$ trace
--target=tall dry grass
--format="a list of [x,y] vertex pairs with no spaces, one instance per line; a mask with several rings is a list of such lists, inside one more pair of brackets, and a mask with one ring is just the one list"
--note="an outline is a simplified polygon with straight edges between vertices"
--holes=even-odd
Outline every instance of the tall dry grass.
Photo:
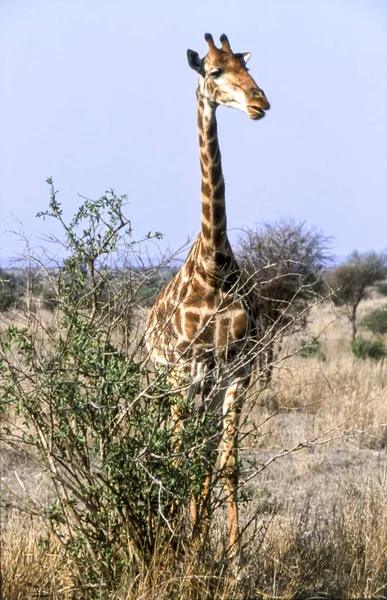
[[45,529],[42,523],[28,516],[18,514],[13,511],[2,512],[1,549],[1,590],[0,597],[5,600],[24,600],[35,598],[46,598],[66,600],[75,597],[72,595],[73,585],[72,580],[71,565],[63,563],[61,559],[61,545]]
[[[314,440],[322,442],[332,439],[355,447],[384,448],[387,441],[387,365],[386,361],[359,360],[354,357],[350,348],[350,330],[345,314],[338,314],[331,304],[323,304],[314,309],[308,331],[300,336],[292,336],[283,343],[282,354],[287,358],[278,361],[271,387],[254,398],[254,420],[258,425],[260,437],[258,447],[290,447],[302,440]],[[313,339],[316,335],[320,339],[321,357],[305,359],[295,352],[299,346],[301,337]],[[375,308],[383,299],[373,299],[361,304],[361,315]]]
[[82,589],[72,584],[70,564],[62,562],[58,545],[54,540],[42,542],[40,527],[13,531],[13,541],[10,532],[3,537],[3,598],[10,600],[27,600],[35,598],[69,599],[88,598],[108,598],[114,600],[220,600],[256,598],[266,598],[290,600],[294,598],[387,598],[387,560],[386,551],[387,529],[385,496],[370,488],[362,493],[354,488],[349,488],[332,502],[322,506],[308,498],[298,512],[291,503],[285,505],[275,514],[261,514],[261,525],[239,565],[231,566],[219,559],[222,544],[220,540],[204,553],[192,553],[179,562],[163,547],[149,566],[140,572],[129,565],[114,594],[106,597],[103,586],[96,585]]

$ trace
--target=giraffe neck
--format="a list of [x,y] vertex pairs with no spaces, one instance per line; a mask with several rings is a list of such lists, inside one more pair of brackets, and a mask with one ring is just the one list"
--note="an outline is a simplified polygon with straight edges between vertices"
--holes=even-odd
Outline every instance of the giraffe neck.
[[225,189],[217,131],[217,123],[215,114],[216,106],[201,94],[199,88],[197,94],[198,100],[198,120],[200,155],[200,160],[202,176],[201,194],[202,206],[201,231],[203,243],[206,250],[212,252],[227,252],[227,230],[225,196]]

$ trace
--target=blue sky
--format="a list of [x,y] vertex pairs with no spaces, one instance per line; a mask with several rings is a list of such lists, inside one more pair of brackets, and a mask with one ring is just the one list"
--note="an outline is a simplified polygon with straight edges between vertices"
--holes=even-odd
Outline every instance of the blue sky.
[[174,251],[200,230],[200,176],[196,122],[196,75],[187,65],[186,48],[205,54],[207,46],[202,35],[208,30],[217,38],[225,31],[235,51],[252,51],[249,67],[254,78],[265,91],[272,107],[263,121],[254,122],[241,112],[220,107],[217,114],[226,186],[228,222],[232,237],[243,226],[288,215],[305,221],[335,237],[334,250],[341,257],[356,248],[362,251],[387,248],[386,218],[387,198],[387,3],[383,0],[200,0],[193,4],[179,0],[33,0],[3,0],[0,9],[1,68],[0,211],[0,256],[9,256],[21,250],[20,241],[6,230],[23,230],[35,245],[43,233],[60,233],[50,223],[35,219],[34,215],[48,206],[47,176],[53,177],[66,213],[70,218],[80,203],[78,193],[94,199],[110,188],[128,195],[131,202],[127,210],[138,238],[152,229],[164,232],[164,244]]

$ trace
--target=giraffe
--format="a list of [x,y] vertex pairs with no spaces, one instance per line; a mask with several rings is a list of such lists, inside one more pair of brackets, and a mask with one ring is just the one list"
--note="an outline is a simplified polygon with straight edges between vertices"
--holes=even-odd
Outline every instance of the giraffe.
[[[240,285],[241,275],[227,236],[225,189],[217,131],[216,109],[220,105],[237,108],[245,112],[253,120],[261,119],[270,106],[264,93],[249,74],[246,65],[251,56],[250,52],[234,53],[225,34],[220,36],[221,48],[216,47],[212,35],[207,33],[205,39],[208,45],[208,54],[201,60],[197,52],[188,49],[187,54],[189,66],[199,74],[197,94],[200,163],[202,176],[201,193],[202,210],[201,217],[201,229],[181,269],[159,295],[149,315],[145,337],[152,361],[169,365],[170,379],[175,387],[182,389],[182,375],[189,367],[192,381],[201,381],[203,390],[207,375],[215,366],[222,381],[222,414],[220,425],[222,445],[221,462],[227,494],[230,547],[238,547],[239,531],[237,494],[238,482],[237,455],[237,434],[243,394],[250,382],[252,363],[251,345],[257,342],[258,334],[252,299],[248,289]],[[208,491],[211,475],[209,474],[206,485]],[[219,393],[214,401],[219,404]]]

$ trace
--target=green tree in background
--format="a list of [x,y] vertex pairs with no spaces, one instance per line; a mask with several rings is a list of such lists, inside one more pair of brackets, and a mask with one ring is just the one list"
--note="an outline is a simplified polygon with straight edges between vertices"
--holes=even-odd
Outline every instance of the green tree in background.
[[373,252],[361,253],[355,251],[350,256],[348,260],[331,271],[328,277],[328,281],[334,292],[333,299],[336,306],[346,306],[348,310],[348,315],[352,328],[352,340],[355,340],[357,333],[357,310],[360,302],[367,297],[367,288],[385,278],[387,271],[387,263],[386,254]]

